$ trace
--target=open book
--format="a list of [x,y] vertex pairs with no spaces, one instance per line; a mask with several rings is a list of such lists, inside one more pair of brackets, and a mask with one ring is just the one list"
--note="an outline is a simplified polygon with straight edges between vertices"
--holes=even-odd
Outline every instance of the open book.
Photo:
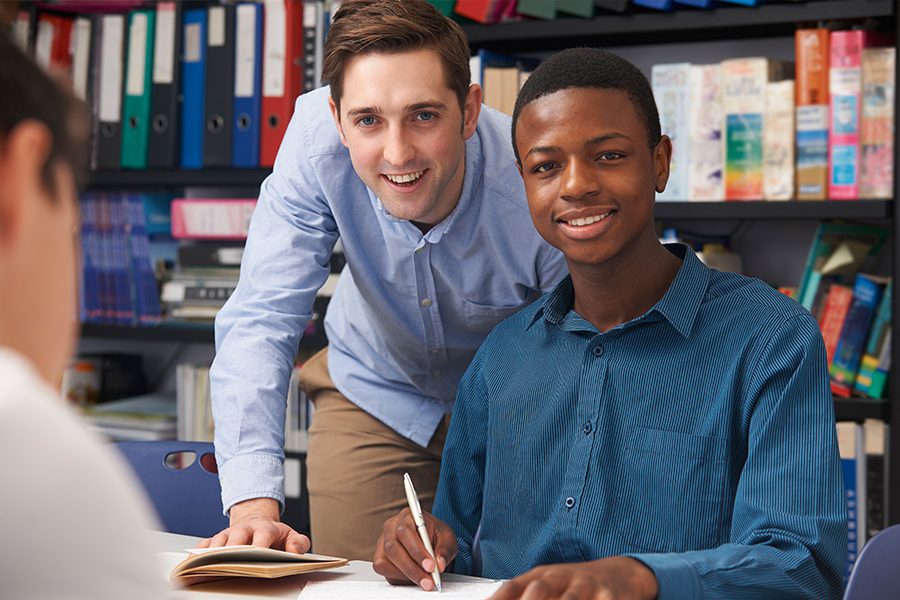
[[176,588],[231,577],[278,578],[303,573],[340,567],[348,563],[347,559],[308,553],[299,554],[273,549],[247,545],[219,547],[189,550],[188,557],[175,566],[170,575],[170,580]]

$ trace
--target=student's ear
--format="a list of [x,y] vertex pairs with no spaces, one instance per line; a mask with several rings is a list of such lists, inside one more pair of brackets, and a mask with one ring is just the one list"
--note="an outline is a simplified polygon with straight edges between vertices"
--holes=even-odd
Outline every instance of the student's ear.
[[655,190],[658,193],[662,193],[665,189],[670,172],[670,168],[672,152],[672,146],[671,139],[666,135],[662,135],[654,150]]
[[52,135],[46,126],[36,120],[26,120],[17,124],[0,143],[0,247],[6,246],[14,240],[19,232],[28,202],[48,201],[40,196],[48,195],[42,177],[42,171],[52,146]]
[[469,87],[464,104],[463,127],[463,136],[466,141],[475,134],[483,98],[483,93],[481,87],[477,84],[472,83]]
[[346,147],[347,143],[342,127],[339,111],[332,97],[329,95],[328,99],[328,103],[331,114],[339,133],[342,144]]

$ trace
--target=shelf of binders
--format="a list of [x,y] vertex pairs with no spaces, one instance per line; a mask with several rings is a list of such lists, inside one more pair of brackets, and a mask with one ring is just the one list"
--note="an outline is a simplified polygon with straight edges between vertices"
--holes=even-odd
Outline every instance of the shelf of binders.
[[585,43],[596,45],[600,40],[604,46],[652,44],[690,39],[696,41],[760,37],[772,37],[793,35],[798,23],[838,20],[847,21],[889,17],[895,14],[895,0],[810,0],[778,4],[765,4],[753,7],[727,6],[712,9],[692,10],[685,7],[675,12],[644,12],[619,15],[598,15],[591,19],[573,18],[561,18],[553,20],[525,20],[491,25],[469,24],[463,26],[471,45],[478,48],[506,47],[524,44],[532,51],[564,48]]
[[194,170],[168,169],[164,170],[117,170],[95,171],[90,174],[88,189],[92,191],[118,189],[155,188],[180,188],[196,186],[231,187],[235,186],[258,187],[271,172],[270,168],[243,169],[237,168],[205,168]]

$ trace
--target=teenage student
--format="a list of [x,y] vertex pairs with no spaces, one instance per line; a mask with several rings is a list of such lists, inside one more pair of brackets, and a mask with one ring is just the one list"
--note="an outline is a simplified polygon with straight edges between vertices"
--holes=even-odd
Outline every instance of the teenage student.
[[[806,310],[757,279],[708,269],[684,244],[660,245],[653,223],[654,196],[667,185],[672,145],[661,133],[657,110],[647,79],[630,62],[601,50],[584,48],[561,52],[545,61],[527,81],[518,98],[513,118],[513,142],[534,225],[543,238],[564,252],[570,273],[553,291],[493,329],[462,379],[445,451],[433,514],[425,517],[440,568],[472,574],[511,579],[494,598],[840,598],[847,526],[824,346],[816,322]],[[430,590],[433,565],[406,510],[386,522],[374,559],[376,571],[393,581],[410,580]]]
[[88,432],[61,399],[58,388],[62,372],[74,348],[77,330],[78,211],[75,180],[84,173],[89,117],[80,105],[54,82],[10,40],[6,32],[0,31],[0,471],[4,483],[0,501],[0,526],[4,548],[0,562],[0,594],[5,598],[63,598],[84,600],[165,597],[164,580],[158,576],[153,549],[146,537],[155,522],[126,465]]
[[509,140],[509,118],[481,106],[481,88],[470,84],[468,45],[461,28],[423,0],[347,0],[334,15],[324,50],[324,77],[331,86],[300,97],[271,174],[263,184],[246,245],[239,285],[216,319],[217,354],[211,372],[218,466],[230,527],[206,543],[211,545],[250,543],[304,550],[309,541],[279,520],[283,496],[283,436],[287,387],[301,335],[310,317],[315,294],[328,275],[330,256],[339,237],[347,263],[324,320],[329,346],[302,367],[302,384],[316,406],[308,447],[307,471],[313,551],[370,560],[383,521],[406,505],[401,475],[409,471],[426,507],[432,506],[441,453],[458,382],[484,337],[501,320],[553,287],[566,272],[563,257],[534,232]]

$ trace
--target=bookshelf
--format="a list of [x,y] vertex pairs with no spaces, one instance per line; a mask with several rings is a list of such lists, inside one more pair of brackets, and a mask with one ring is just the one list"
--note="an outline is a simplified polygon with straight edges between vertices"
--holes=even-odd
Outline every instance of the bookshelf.
[[[806,26],[835,21],[847,25],[875,22],[880,29],[900,33],[900,13],[895,0],[796,0],[753,7],[729,6],[706,10],[683,7],[672,13],[637,11],[622,15],[600,14],[591,19],[565,18],[550,21],[532,20],[491,25],[468,24],[463,26],[473,50],[488,49],[510,54],[520,53],[541,55],[575,45],[630,47],[668,45],[672,47],[699,42],[763,42],[791,36],[799,23]],[[759,202],[657,202],[654,215],[658,220],[712,223],[719,221],[790,222],[841,220],[873,222],[890,226],[895,240],[900,236],[900,222],[895,218],[896,204],[900,195],[900,176],[895,176],[893,200]],[[111,170],[92,173],[89,191],[138,190],[185,190],[193,188],[231,188],[258,189],[270,169],[222,169],[188,170]],[[900,482],[900,349],[894,344],[890,388],[899,392],[885,403],[855,398],[835,400],[835,413],[839,420],[884,419],[893,431],[889,444],[889,482]],[[164,324],[154,327],[133,327],[87,324],[82,327],[82,336],[96,340],[113,340],[134,342],[212,344],[214,340],[212,325]],[[887,516],[889,523],[900,523],[900,493],[890,494]],[[893,250],[891,272],[896,280],[898,273],[898,250]],[[900,295],[894,294],[893,315],[900,315]],[[895,153],[895,172],[900,174],[900,161]],[[900,104],[895,96],[895,114],[900,115]],[[699,54],[694,62],[710,62]],[[664,57],[655,62],[668,62]]]

